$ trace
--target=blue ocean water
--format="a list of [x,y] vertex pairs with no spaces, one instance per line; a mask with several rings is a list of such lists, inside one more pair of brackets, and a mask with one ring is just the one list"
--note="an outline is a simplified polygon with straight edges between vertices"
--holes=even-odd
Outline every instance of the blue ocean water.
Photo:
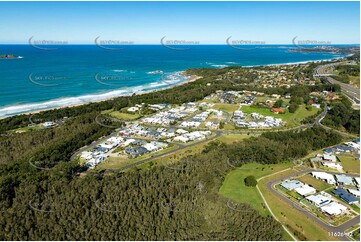
[[195,45],[186,50],[173,50],[160,45],[130,45],[120,50],[106,50],[94,45],[64,45],[54,50],[41,50],[28,45],[0,45],[0,54],[13,54],[23,58],[13,59],[0,59],[0,117],[4,117],[32,111],[102,100],[113,97],[163,88],[178,84],[186,79],[178,73],[188,68],[207,67],[219,68],[232,65],[247,66],[293,63],[336,58],[344,56],[338,54],[324,53],[310,53],[290,52],[291,45],[274,45],[244,50],[235,49],[225,45]]

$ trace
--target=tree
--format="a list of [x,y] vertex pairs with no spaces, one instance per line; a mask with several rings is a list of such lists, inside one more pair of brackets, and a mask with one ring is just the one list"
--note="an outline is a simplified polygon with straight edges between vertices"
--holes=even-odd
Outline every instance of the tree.
[[288,108],[290,113],[293,113],[298,109],[299,105],[294,103],[290,104]]
[[246,186],[255,187],[257,185],[257,181],[255,177],[251,175],[252,176],[247,176],[244,180]]
[[273,107],[278,108],[282,107],[283,101],[282,99],[278,99],[274,104]]
[[221,129],[225,128],[224,127],[224,122],[220,122],[219,127]]

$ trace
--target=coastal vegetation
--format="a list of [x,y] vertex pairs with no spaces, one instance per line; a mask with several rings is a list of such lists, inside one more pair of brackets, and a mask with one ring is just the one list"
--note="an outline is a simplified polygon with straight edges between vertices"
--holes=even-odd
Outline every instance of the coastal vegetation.
[[[127,113],[125,108],[138,103],[156,104],[160,103],[179,104],[198,101],[218,90],[244,90],[292,96],[290,103],[297,105],[294,115],[305,116],[316,115],[317,109],[305,109],[310,101],[309,93],[315,91],[341,91],[338,85],[323,84],[312,86],[300,86],[268,88],[259,88],[248,85],[236,85],[226,80],[217,80],[216,76],[235,67],[219,69],[189,69],[186,74],[203,76],[198,80],[173,88],[140,95],[135,95],[79,106],[50,110],[30,115],[21,115],[0,120],[0,176],[0,240],[259,240],[280,240],[286,238],[281,224],[272,218],[261,204],[250,205],[249,202],[259,197],[256,188],[246,186],[244,179],[251,175],[249,184],[254,184],[254,180],[270,173],[265,167],[285,168],[294,160],[305,156],[309,153],[341,142],[342,138],[338,133],[318,127],[295,131],[267,132],[255,137],[227,136],[203,145],[195,152],[180,154],[165,165],[160,157],[157,165],[145,165],[122,172],[101,169],[83,172],[87,169],[71,156],[79,149],[123,126],[125,121],[139,118],[138,114]],[[350,104],[343,99],[331,103],[330,111],[324,120],[325,124],[353,132],[359,131],[359,116],[350,109]],[[48,129],[38,129],[23,133],[8,132],[18,128],[26,127],[30,124],[62,119],[64,124]],[[234,196],[228,195],[236,181],[226,175],[232,171],[250,196],[248,201],[240,198],[241,191]],[[245,173],[241,170],[231,171],[239,167],[246,168],[253,165],[256,170]],[[235,109],[230,105],[218,106],[231,112]],[[299,231],[293,231],[301,239],[304,235]],[[290,111],[280,115],[291,116]],[[229,207],[229,199],[234,200]]]
[[[29,164],[30,154],[19,161],[2,166],[0,170],[1,179],[0,188],[2,213],[0,215],[0,239],[23,240],[58,239],[113,240],[138,240],[143,239],[156,240],[188,240],[193,239],[204,240],[208,239],[227,240],[282,240],[283,231],[279,224],[270,217],[263,216],[246,204],[236,204],[237,209],[229,209],[225,200],[217,195],[225,176],[232,168],[229,162],[237,166],[250,163],[274,164],[303,156],[308,152],[340,142],[341,138],[338,134],[318,128],[314,128],[298,132],[286,132],[268,133],[239,142],[228,144],[220,142],[211,142],[205,146],[202,153],[185,157],[168,168],[160,165],[141,169],[133,169],[124,173],[107,173],[95,172],[79,177],[80,167],[74,163],[59,162],[50,169],[37,169]],[[52,148],[38,150],[36,160],[44,159],[67,160],[69,151],[54,154]],[[67,143],[67,149],[75,149],[77,143]],[[251,211],[248,213],[236,212],[240,209]],[[55,150],[64,150],[60,147],[54,147]]]
[[339,101],[334,101],[330,103],[330,109],[322,122],[324,125],[338,129],[344,130],[350,133],[355,134],[360,134],[360,115],[359,110],[352,109],[352,104],[347,98],[343,96],[343,98]]

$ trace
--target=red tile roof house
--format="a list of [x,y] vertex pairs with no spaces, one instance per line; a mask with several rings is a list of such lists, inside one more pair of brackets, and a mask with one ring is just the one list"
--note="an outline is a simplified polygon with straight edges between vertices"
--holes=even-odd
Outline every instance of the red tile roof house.
[[281,114],[285,112],[284,109],[280,108],[274,108],[270,109],[273,110],[271,111],[277,114]]

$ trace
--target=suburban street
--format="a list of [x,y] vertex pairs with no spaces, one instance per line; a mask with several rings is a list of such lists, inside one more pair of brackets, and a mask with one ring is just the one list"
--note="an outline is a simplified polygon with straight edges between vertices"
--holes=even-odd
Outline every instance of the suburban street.
[[[275,184],[280,182],[283,180],[298,176],[315,171],[319,171],[316,169],[304,169],[304,170],[296,172],[292,174],[279,178],[269,181],[266,185],[267,189],[273,194],[281,199],[288,204],[294,208],[298,210],[305,216],[309,219],[318,224],[328,231],[334,233],[340,233],[344,232],[351,227],[360,223],[360,217],[359,215],[344,223],[338,226],[334,226],[327,224],[308,211],[302,208],[297,204],[296,204],[285,197],[275,190],[274,187]],[[337,237],[338,239],[343,240],[350,240],[345,235],[341,237]],[[357,174],[349,174],[347,175],[354,176],[360,176]],[[332,172],[328,172],[331,173],[336,174],[340,174],[342,173]]]

